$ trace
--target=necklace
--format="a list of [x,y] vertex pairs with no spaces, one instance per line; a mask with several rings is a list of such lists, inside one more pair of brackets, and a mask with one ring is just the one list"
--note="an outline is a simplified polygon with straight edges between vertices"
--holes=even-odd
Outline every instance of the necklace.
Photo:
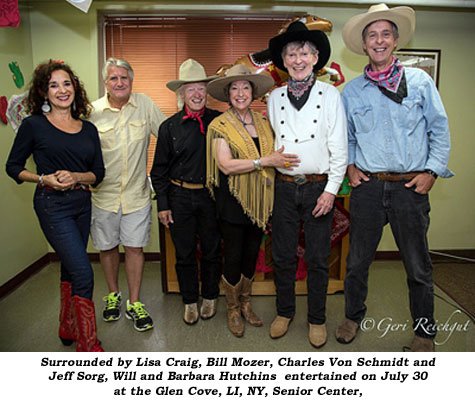
[[242,123],[244,127],[251,125],[254,125],[252,117],[252,114],[251,117],[251,121],[248,123],[245,122],[246,116],[249,111],[249,109],[247,109],[244,115],[244,119],[242,119],[239,113],[234,109],[233,110],[233,111],[238,120]]

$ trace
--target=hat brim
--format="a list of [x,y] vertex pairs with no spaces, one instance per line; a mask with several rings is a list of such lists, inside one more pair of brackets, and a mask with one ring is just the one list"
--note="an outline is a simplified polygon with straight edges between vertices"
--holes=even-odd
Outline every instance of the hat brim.
[[166,84],[167,88],[174,92],[178,90],[182,85],[191,83],[202,82],[209,82],[215,79],[220,76],[214,75],[212,76],[206,77],[201,79],[183,80],[173,80],[169,82]]
[[349,19],[343,28],[342,32],[342,36],[346,46],[349,50],[357,54],[366,55],[363,46],[362,32],[367,25],[379,20],[387,20],[393,22],[398,28],[399,35],[397,48],[401,48],[408,44],[412,37],[415,30],[415,14],[413,8],[402,6],[385,10],[357,15]]
[[315,45],[318,50],[318,58],[317,62],[313,68],[313,71],[316,72],[326,65],[330,57],[331,50],[329,41],[327,36],[324,32],[317,30],[309,30],[305,31],[296,31],[283,33],[269,40],[269,48],[271,52],[272,61],[273,61],[276,67],[288,73],[288,71],[284,64],[282,56],[282,50],[286,44],[296,41],[309,41],[315,44]]
[[258,98],[266,94],[275,84],[273,78],[267,75],[261,74],[244,74],[242,75],[236,75],[218,78],[210,82],[207,87],[208,93],[214,98],[220,101],[227,102],[229,101],[226,91],[227,86],[233,82],[243,80],[251,82],[254,88],[253,95]]

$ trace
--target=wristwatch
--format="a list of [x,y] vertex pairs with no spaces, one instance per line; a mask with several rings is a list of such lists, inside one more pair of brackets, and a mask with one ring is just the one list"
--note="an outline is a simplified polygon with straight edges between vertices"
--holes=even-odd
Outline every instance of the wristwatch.
[[427,173],[432,176],[436,179],[438,178],[438,175],[433,171],[429,169],[427,169],[426,168],[425,173]]

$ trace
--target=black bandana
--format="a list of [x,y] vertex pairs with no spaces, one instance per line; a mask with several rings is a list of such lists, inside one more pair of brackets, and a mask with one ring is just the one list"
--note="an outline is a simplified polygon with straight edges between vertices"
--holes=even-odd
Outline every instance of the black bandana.
[[378,87],[383,94],[392,100],[396,102],[401,104],[403,100],[407,95],[407,87],[406,83],[405,72],[403,72],[398,88],[396,93],[390,91],[383,87],[379,86]]
[[289,76],[287,93],[290,101],[293,106],[299,111],[305,104],[309,97],[310,91],[313,86],[315,82],[315,74],[312,72],[307,78],[302,81],[295,81]]
[[405,76],[405,71],[403,66],[397,58],[393,56],[393,61],[389,66],[382,71],[372,71],[369,63],[365,68],[364,73],[364,77],[371,82],[376,85],[385,96],[398,103],[402,103],[403,98],[407,97],[407,88]]

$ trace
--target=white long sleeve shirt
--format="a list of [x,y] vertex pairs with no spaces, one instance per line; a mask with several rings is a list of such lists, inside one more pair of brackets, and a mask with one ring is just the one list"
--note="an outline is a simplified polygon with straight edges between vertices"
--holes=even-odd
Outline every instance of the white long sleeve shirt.
[[287,95],[287,85],[276,89],[271,94],[268,101],[268,117],[275,134],[275,150],[284,145],[284,153],[293,153],[298,155],[301,161],[299,166],[290,171],[284,168],[277,168],[279,172],[287,175],[308,174],[328,174],[328,182],[324,190],[336,195],[345,176],[348,160],[347,127],[346,116],[340,94],[336,88],[328,84],[317,81],[312,88],[308,100],[299,112],[291,103]]

